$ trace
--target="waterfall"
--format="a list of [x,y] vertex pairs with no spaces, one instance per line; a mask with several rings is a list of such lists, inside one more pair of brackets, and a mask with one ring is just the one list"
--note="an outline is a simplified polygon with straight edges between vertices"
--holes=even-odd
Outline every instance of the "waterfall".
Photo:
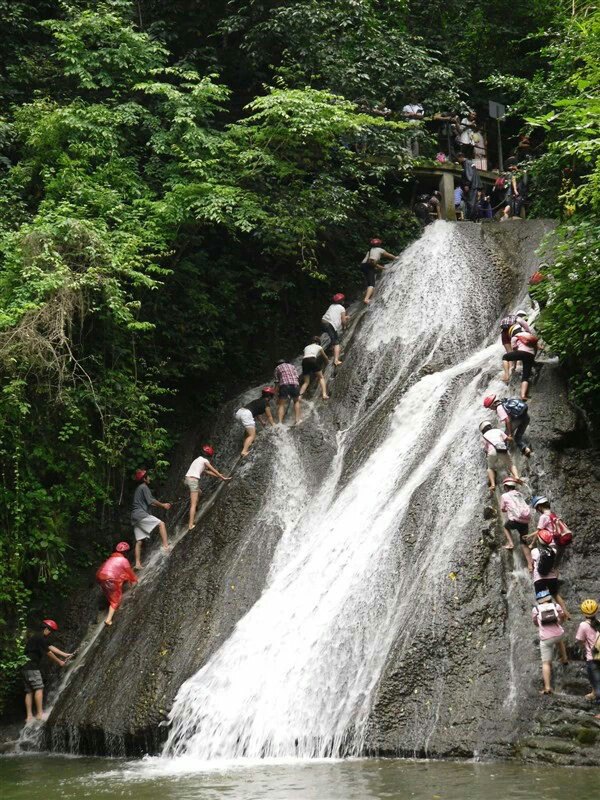
[[[262,498],[264,513],[279,517],[283,530],[262,596],[238,623],[230,637],[179,690],[170,714],[170,732],[163,757],[186,756],[201,760],[247,757],[320,757],[362,753],[377,688],[392,647],[409,657],[415,635],[430,638],[433,658],[452,603],[452,563],[477,533],[485,491],[485,473],[477,431],[482,389],[499,370],[501,347],[488,341],[501,310],[500,278],[491,264],[476,227],[437,222],[386,271],[375,300],[358,326],[341,373],[348,397],[339,409],[337,447],[326,480],[311,495],[305,485],[306,464],[298,447],[298,438],[280,429],[269,494]],[[435,702],[422,728],[425,737],[435,723]]]

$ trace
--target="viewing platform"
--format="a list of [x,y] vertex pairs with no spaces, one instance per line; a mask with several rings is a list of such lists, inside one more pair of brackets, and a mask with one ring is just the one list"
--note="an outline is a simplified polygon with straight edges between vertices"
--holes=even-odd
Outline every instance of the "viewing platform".
[[[440,190],[442,197],[441,205],[443,218],[447,220],[456,220],[454,205],[454,190],[461,178],[462,170],[460,166],[451,162],[442,163],[432,162],[430,164],[413,167],[413,172],[419,183],[420,188],[424,191]],[[491,189],[499,176],[498,172],[477,170],[482,182],[485,187]]]

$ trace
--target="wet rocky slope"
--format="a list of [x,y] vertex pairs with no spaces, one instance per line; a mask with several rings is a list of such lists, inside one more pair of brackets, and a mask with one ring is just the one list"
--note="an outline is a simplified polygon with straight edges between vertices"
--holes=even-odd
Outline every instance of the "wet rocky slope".
[[[501,549],[502,535],[496,505],[486,496],[483,458],[472,492],[480,507],[480,522],[448,557],[445,581],[438,586],[431,624],[423,623],[407,642],[406,629],[400,625],[374,695],[362,752],[443,757],[482,755],[552,760],[562,763],[600,763],[598,728],[581,698],[584,688],[578,663],[556,677],[566,693],[550,699],[539,695],[539,661],[535,629],[530,620],[531,588],[518,561]],[[167,559],[158,556],[148,568],[139,586],[127,597],[112,629],[100,631],[58,698],[44,732],[46,746],[56,750],[110,755],[157,753],[165,736],[164,721],[179,687],[217,650],[262,592],[273,553],[280,537],[286,510],[268,508],[262,500],[277,478],[272,472],[283,432],[274,430],[262,436],[247,463],[237,463],[240,436],[231,419],[236,403],[226,405],[214,429],[221,471],[235,465],[235,480],[217,490],[196,530],[180,539]],[[568,402],[558,366],[549,363],[540,368],[531,403],[531,435],[536,455],[526,468],[532,489],[549,495],[577,536],[564,570],[564,592],[575,611],[579,598],[597,593],[600,558],[595,550],[594,503],[600,484],[596,457],[580,417]],[[403,392],[423,375],[445,367],[445,349],[425,365],[416,362],[398,391],[385,398],[385,386],[391,374],[380,368],[366,398],[359,390],[366,380],[365,360],[354,353],[351,333],[345,365],[334,379],[330,405],[315,402],[310,416],[300,428],[286,431],[298,449],[309,494],[326,479],[336,447],[336,435],[348,425],[359,402],[375,408],[371,421],[358,431],[344,467],[349,476],[378,444],[385,420]],[[460,225],[464,246],[482,253],[483,286],[494,297],[488,313],[493,320],[522,295],[522,288],[537,265],[535,250],[550,223],[516,221],[505,225]],[[411,498],[411,530],[419,531],[420,519],[426,520],[433,483],[425,481]],[[173,488],[194,450],[190,442],[172,476]],[[169,523],[172,529],[186,517],[184,505]],[[403,542],[403,559],[411,548],[410,531]],[[464,424],[472,425],[480,410],[475,408]],[[296,470],[298,465],[283,463],[279,469]],[[454,463],[449,453],[449,479]],[[387,348],[399,346],[393,337]],[[480,313],[474,297],[473,314]],[[355,318],[356,331],[364,322]]]

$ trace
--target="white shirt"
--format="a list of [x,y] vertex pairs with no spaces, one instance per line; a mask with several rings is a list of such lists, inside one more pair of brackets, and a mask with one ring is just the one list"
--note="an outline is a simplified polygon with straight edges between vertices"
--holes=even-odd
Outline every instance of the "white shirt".
[[319,356],[321,351],[321,345],[315,343],[309,345],[304,349],[303,358],[315,358]]
[[403,107],[402,112],[404,114],[412,114],[422,116],[424,115],[424,110],[422,105],[418,104],[408,104]]
[[203,457],[199,457],[193,461],[188,470],[185,477],[189,477],[199,479],[209,461]]
[[461,129],[459,139],[462,144],[472,144],[472,128],[468,126],[470,126],[471,122],[467,116],[461,120]]
[[331,304],[323,316],[322,320],[332,325],[337,332],[341,331],[343,327],[342,322],[342,316],[346,314],[345,309],[341,304]]
[[366,263],[370,259],[374,260],[375,262],[379,262],[382,256],[385,252],[384,248],[377,247],[370,248],[362,262],[362,263]]

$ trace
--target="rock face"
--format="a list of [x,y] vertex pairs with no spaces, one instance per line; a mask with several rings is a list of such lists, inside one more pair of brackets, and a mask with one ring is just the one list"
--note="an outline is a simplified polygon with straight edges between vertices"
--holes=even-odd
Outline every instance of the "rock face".
[[[405,629],[399,625],[372,700],[361,751],[370,754],[448,757],[484,755],[577,764],[600,764],[600,729],[581,697],[586,690],[580,662],[557,674],[557,682],[568,694],[540,697],[540,667],[536,630],[531,622],[532,586],[516,558],[501,548],[503,537],[496,502],[484,500],[484,465],[481,461],[481,484],[473,489],[481,504],[480,522],[449,558],[444,583],[439,585],[432,625],[422,624],[407,642]],[[181,538],[168,558],[156,555],[139,585],[126,599],[111,630],[95,630],[88,649],[59,696],[43,733],[49,749],[93,754],[136,755],[158,752],[167,732],[163,722],[181,684],[198,670],[230,635],[238,621],[261,595],[285,516],[271,513],[261,500],[270,481],[279,434],[262,436],[247,462],[236,465],[235,480],[212,493],[197,529]],[[520,464],[535,491],[548,495],[575,532],[575,543],[563,566],[564,592],[575,614],[580,599],[597,593],[600,558],[595,550],[594,509],[600,486],[597,453],[591,446],[580,418],[569,403],[558,366],[543,364],[532,391],[530,436],[536,453],[530,464]],[[366,398],[360,390],[371,376],[349,341],[345,365],[333,383],[333,400],[306,424],[290,432],[300,453],[310,491],[318,488],[327,475],[336,446],[336,433],[348,424],[359,401],[367,409],[379,400],[373,423],[362,428],[345,462],[341,486],[380,442],[385,418],[399,401],[399,392],[384,396],[394,365],[379,370]],[[519,297],[519,291],[538,264],[534,252],[551,223],[515,221],[504,225],[460,226],[466,246],[486,252],[493,281],[486,289],[496,293],[491,320]],[[221,470],[236,462],[241,436],[230,422],[236,403],[226,406],[214,429]],[[425,481],[412,497],[408,532],[397,552],[410,558],[413,533],[427,514],[433,483]],[[424,366],[408,369],[401,393],[426,373],[433,374],[447,365],[452,342]],[[178,476],[194,454],[189,444],[177,461]],[[169,527],[184,523],[186,510],[184,504]],[[574,637],[575,621],[566,626],[571,642]]]

